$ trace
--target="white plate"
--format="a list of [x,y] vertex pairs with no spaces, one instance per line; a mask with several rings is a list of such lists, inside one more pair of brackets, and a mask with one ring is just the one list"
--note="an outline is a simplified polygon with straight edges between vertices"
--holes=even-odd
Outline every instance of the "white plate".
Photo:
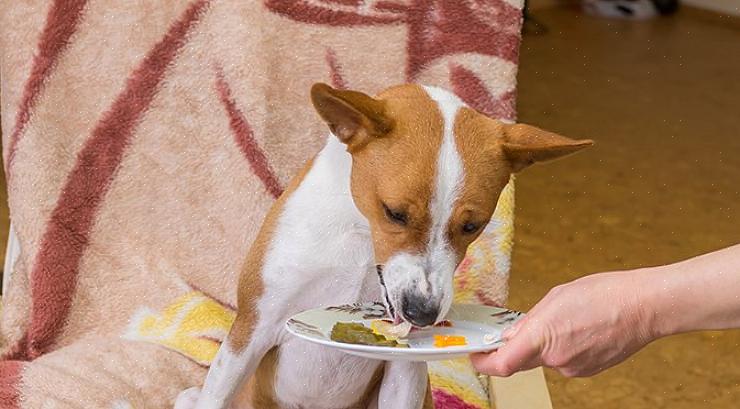
[[[468,304],[453,304],[446,318],[452,323],[452,327],[436,327],[417,330],[408,335],[409,348],[402,348],[341,343],[330,339],[331,330],[336,322],[357,322],[369,326],[373,320],[387,317],[385,307],[380,303],[368,303],[336,306],[313,309],[295,315],[286,322],[286,329],[292,334],[308,341],[338,349],[347,353],[364,357],[383,360],[427,361],[452,359],[476,352],[493,351],[502,345],[500,335],[504,330],[523,317],[523,313],[502,308]],[[432,346],[434,334],[449,334],[466,336],[467,345],[440,348]],[[489,343],[484,342],[485,334],[492,334],[494,340]]]

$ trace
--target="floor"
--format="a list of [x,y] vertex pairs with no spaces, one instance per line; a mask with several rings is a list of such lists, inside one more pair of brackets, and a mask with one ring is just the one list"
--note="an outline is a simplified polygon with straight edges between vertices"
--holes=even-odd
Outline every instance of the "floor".
[[[569,9],[537,10],[533,15],[550,29],[545,35],[525,35],[521,57],[519,108],[520,120],[571,136],[596,139],[598,146],[571,158],[527,170],[518,178],[516,239],[511,286],[511,307],[527,310],[553,286],[595,272],[671,262],[740,242],[740,58],[740,25],[686,10],[674,17],[641,22],[619,22],[588,17]],[[732,408],[740,403],[740,331],[691,333],[658,341],[618,367],[589,379],[566,379],[553,372],[547,372],[555,409]],[[8,219],[5,207],[0,210],[0,248],[4,248]]]
[[[641,22],[623,22],[589,17],[570,9],[537,10],[533,15],[550,29],[545,35],[524,35],[519,78],[519,120],[574,137],[595,139],[597,146],[572,157],[525,171],[518,179],[516,237],[509,305],[526,311],[553,286],[595,272],[667,263],[740,242],[740,25],[687,9],[673,17]],[[555,409],[737,408],[740,401],[740,331],[685,334],[655,342],[621,365],[593,378],[571,380],[549,370],[547,374]]]

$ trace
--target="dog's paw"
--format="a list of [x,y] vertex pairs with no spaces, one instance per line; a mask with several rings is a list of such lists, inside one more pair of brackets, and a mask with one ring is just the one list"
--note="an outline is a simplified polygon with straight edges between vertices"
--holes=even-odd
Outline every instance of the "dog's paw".
[[200,394],[201,389],[197,387],[193,387],[180,392],[178,395],[175,402],[174,409],[191,409],[195,408]]

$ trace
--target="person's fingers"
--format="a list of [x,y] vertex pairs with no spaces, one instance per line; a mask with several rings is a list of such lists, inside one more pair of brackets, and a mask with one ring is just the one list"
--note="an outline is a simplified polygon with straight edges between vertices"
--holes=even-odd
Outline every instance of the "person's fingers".
[[478,371],[489,375],[507,377],[517,372],[537,367],[541,365],[540,352],[539,348],[528,334],[523,333],[522,329],[518,329],[518,336],[512,338],[503,346],[497,351],[490,353],[480,353],[471,355],[471,360]]

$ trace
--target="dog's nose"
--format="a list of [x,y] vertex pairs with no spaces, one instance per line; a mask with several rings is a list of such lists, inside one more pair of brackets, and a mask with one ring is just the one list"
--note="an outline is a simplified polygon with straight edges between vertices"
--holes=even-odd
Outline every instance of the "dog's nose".
[[439,313],[439,305],[426,298],[412,294],[407,294],[403,297],[402,306],[402,312],[404,317],[413,325],[419,327],[425,327],[434,324]]

